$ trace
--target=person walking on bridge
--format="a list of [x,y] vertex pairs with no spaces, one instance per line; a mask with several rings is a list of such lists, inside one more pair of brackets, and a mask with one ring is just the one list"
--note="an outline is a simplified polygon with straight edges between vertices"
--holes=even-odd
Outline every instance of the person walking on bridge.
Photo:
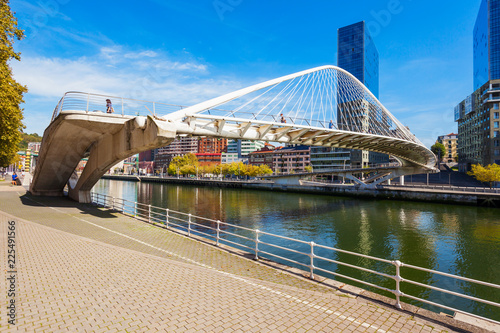
[[114,109],[113,109],[111,100],[110,99],[106,99],[106,112],[109,113],[114,113]]

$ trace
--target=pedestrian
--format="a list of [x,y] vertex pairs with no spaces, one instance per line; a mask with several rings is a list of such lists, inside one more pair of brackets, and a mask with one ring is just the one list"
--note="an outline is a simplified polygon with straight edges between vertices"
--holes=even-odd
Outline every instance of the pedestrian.
[[11,185],[17,185],[18,176],[17,175],[15,171],[14,171],[12,175],[12,178]]
[[281,123],[286,123],[286,120],[284,116],[283,115],[282,113],[280,116],[280,119]]
[[114,109],[113,109],[111,100],[110,99],[106,99],[106,112],[109,113],[114,113]]
[[333,129],[333,122],[334,121],[330,120],[329,127],[329,129]]

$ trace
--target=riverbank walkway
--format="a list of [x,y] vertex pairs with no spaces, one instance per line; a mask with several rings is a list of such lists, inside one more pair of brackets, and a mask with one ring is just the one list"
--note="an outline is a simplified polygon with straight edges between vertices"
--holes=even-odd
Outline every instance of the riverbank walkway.
[[[295,332],[485,332],[489,331],[444,316],[409,306],[402,312],[388,305],[356,294],[356,288],[339,290],[266,265],[167,230],[141,222],[110,210],[74,202],[66,198],[32,197],[20,186],[11,187],[7,182],[0,182],[0,232],[1,282],[0,332]],[[15,221],[16,261],[17,277],[15,302],[16,306],[16,325],[8,325],[7,301],[7,243],[8,221]]]

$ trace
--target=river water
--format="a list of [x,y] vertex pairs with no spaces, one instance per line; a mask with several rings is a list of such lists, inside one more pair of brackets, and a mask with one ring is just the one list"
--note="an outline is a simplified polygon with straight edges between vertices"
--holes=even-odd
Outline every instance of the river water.
[[[219,188],[107,180],[100,180],[94,188],[95,192],[205,217],[280,235],[390,260],[399,260],[405,263],[492,283],[500,284],[500,209],[490,208],[402,201],[356,199],[349,197]],[[438,286],[449,288],[500,303],[500,290],[475,286],[465,282],[457,282],[429,273],[407,270],[402,269],[403,277]],[[500,320],[500,309],[464,300],[458,297],[429,291],[403,282],[403,290],[431,300],[440,302],[485,316]],[[363,260],[340,254],[334,258],[373,269],[380,269],[394,275],[394,267],[384,268],[375,263],[367,263]],[[335,265],[329,268],[360,279],[365,275],[351,269]],[[394,281],[372,281],[394,290]],[[422,306],[423,304],[405,298],[404,301]],[[438,311],[434,307],[423,306]]]

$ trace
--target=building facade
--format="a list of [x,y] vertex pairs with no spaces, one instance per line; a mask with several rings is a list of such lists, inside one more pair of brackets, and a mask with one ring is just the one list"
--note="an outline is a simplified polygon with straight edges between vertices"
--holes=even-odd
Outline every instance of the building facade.
[[310,146],[300,145],[293,145],[278,149],[273,152],[273,171],[277,174],[287,174],[301,172],[305,172],[305,167],[310,166]]
[[217,153],[219,154],[223,152],[226,148],[228,144],[228,139],[223,138],[219,138],[201,137],[198,142],[198,153]]
[[500,164],[500,130],[499,126],[500,80],[500,0],[482,0],[473,31],[473,80],[474,92],[457,105],[454,110],[455,120],[458,124],[458,146],[459,170],[463,172],[470,170],[472,164],[480,164],[485,165],[495,163]]
[[196,154],[195,154],[198,160],[200,166],[211,166],[221,164],[221,153],[198,153]]
[[452,163],[456,161],[455,159],[458,155],[458,148],[457,150],[458,144],[458,134],[454,133],[449,133],[451,134],[443,135],[438,137],[437,142],[438,142],[444,145],[446,150],[445,156],[441,156],[441,160],[445,163]]
[[318,172],[327,170],[336,169],[347,169],[351,168],[350,161],[351,151],[345,149],[328,147],[311,147],[310,152],[310,160],[313,171]]
[[481,0],[480,8],[476,20],[473,32],[473,72],[474,92],[488,81],[500,79],[500,0]]
[[[361,21],[342,28],[338,29],[338,44],[337,63],[339,67],[348,71],[367,87],[377,99],[379,95],[379,57],[377,49],[364,21]],[[372,127],[376,119],[377,126],[384,124],[391,125],[389,119],[383,115],[376,114],[377,108],[365,99],[364,100],[350,101],[343,104],[348,104],[349,112],[343,110],[347,105],[339,104],[337,114],[338,128],[340,129],[365,133],[372,133]],[[341,162],[356,167],[366,167],[389,162],[389,156],[385,154],[371,152],[364,150],[342,150],[350,153],[349,159]],[[310,162],[314,165],[321,165],[326,157],[334,161],[340,156],[345,157],[341,150],[336,150],[331,152],[330,156],[324,156],[325,151],[318,155],[312,153]],[[352,110],[353,105],[356,105],[356,110]],[[379,119],[380,117],[385,117],[384,119]],[[323,160],[315,160],[318,158]]]
[[157,149],[157,151],[154,157],[154,169],[156,173],[165,173],[166,168],[167,168],[174,157],[184,155],[190,153],[198,154],[198,143],[199,139],[196,137],[178,137],[169,145]]
[[378,52],[370,34],[364,21],[362,21],[338,29],[338,41],[337,45],[338,49],[338,67],[346,70],[356,77],[360,81],[378,98],[379,92],[379,57]]
[[257,151],[249,153],[248,157],[249,159],[248,163],[254,165],[259,166],[264,164],[267,165],[270,169],[274,171],[274,158],[275,149],[271,149],[270,147],[266,146],[261,149]]
[[227,154],[237,154],[240,159],[242,158],[247,159],[249,153],[259,150],[265,146],[265,142],[261,141],[242,140],[238,139],[239,140],[230,140],[227,146]]
[[455,107],[455,119],[458,123],[458,143],[459,171],[465,172],[471,169],[471,164],[479,164],[486,165],[495,163],[500,165],[500,80],[490,80],[469,96]]

